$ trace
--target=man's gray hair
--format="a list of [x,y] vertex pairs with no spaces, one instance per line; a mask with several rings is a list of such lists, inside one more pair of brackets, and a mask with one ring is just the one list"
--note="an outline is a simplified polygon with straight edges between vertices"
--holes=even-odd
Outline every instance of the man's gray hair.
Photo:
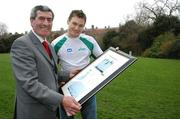
[[39,6],[34,6],[36,7],[32,8],[30,16],[31,19],[35,19],[37,15],[37,11],[50,12],[52,13],[52,19],[54,19],[54,14],[52,10],[47,6],[43,5],[37,5]]

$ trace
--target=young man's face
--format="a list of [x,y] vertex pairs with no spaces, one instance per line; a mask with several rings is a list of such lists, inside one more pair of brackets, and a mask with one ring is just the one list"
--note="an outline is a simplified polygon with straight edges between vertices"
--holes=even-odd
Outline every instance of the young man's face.
[[40,36],[44,38],[49,35],[50,35],[52,27],[52,22],[53,20],[52,13],[50,12],[37,11],[37,15],[35,19],[31,19],[31,25],[33,29],[35,32],[36,33]]
[[80,18],[76,16],[74,16],[74,18],[73,16],[69,22],[68,20],[68,35],[71,37],[77,37],[81,34],[79,33],[82,33],[83,30],[85,25],[85,20],[82,18]]

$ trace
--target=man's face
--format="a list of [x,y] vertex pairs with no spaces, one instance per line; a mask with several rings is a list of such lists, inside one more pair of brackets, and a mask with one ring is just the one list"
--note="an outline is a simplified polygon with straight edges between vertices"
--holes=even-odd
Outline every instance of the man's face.
[[52,13],[50,12],[37,11],[37,15],[35,19],[31,19],[31,25],[32,27],[35,32],[36,33],[40,36],[44,38],[49,35],[50,35],[52,27],[52,23],[53,19],[52,17]]
[[83,30],[83,29],[85,25],[85,20],[76,16],[74,16],[74,18],[73,16],[69,22],[68,20],[68,35],[71,37],[78,37]]

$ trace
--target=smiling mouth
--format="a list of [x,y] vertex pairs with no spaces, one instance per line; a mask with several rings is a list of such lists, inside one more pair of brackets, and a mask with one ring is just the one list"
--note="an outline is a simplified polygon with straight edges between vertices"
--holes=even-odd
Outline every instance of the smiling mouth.
[[41,30],[45,32],[49,32],[51,30],[47,28],[47,27],[45,28],[40,28]]
[[77,31],[74,31],[75,34],[79,34],[81,32]]

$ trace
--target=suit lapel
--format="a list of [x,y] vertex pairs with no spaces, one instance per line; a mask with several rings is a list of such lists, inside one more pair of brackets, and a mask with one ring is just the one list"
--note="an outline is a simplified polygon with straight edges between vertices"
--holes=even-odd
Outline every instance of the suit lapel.
[[56,54],[55,53],[55,52],[52,46],[49,44],[49,46],[52,56],[52,60],[54,63],[55,72],[57,73],[57,69],[58,71],[57,66],[57,59],[58,59]]
[[39,39],[35,36],[33,32],[31,31],[29,34],[30,39],[35,46],[40,52],[47,60],[51,65],[53,65],[51,61],[51,60],[48,55],[45,51],[43,46]]
[[57,63],[56,61],[57,57],[52,46],[49,44],[49,47],[52,55],[52,59]]

